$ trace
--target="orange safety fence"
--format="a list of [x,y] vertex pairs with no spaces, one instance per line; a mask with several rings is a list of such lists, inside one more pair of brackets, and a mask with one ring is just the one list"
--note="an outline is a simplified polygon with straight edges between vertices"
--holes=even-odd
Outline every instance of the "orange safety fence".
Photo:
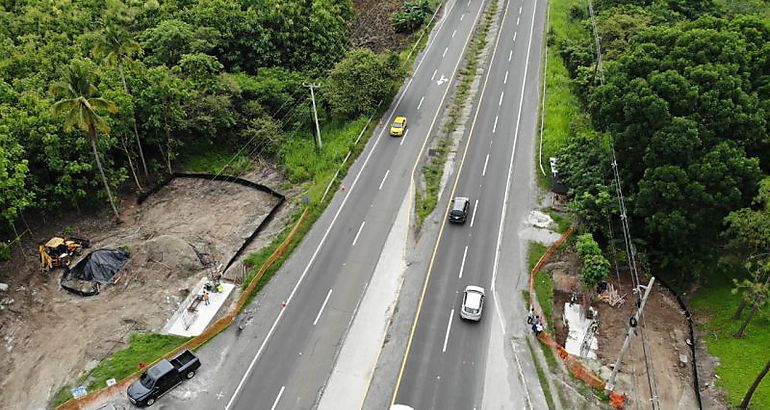
[[[185,349],[195,350],[202,345],[224,330],[231,324],[250,296],[267,270],[281,257],[309,212],[307,206],[300,217],[284,240],[263,264],[251,280],[234,305],[218,320],[208,327],[199,335],[192,338],[147,366],[151,366],[164,358],[172,356]],[[111,386],[87,394],[77,399],[71,399],[57,407],[57,410],[71,410],[80,409],[84,406],[95,403],[99,399],[113,395],[125,390],[145,369],[138,370]]]
[[[578,358],[569,354],[559,343],[555,341],[547,331],[543,331],[538,334],[537,339],[541,342],[550,347],[554,354],[562,360],[572,375],[576,378],[581,380],[590,387],[605,390],[606,382],[586,368]],[[571,225],[557,241],[550,245],[544,254],[531,271],[529,280],[530,302],[536,313],[542,317],[543,313],[542,309],[537,300],[534,285],[535,276],[537,272],[541,270],[553,253],[570,237],[574,230]],[[614,408],[619,409],[624,407],[625,395],[614,392],[609,392],[610,403]]]

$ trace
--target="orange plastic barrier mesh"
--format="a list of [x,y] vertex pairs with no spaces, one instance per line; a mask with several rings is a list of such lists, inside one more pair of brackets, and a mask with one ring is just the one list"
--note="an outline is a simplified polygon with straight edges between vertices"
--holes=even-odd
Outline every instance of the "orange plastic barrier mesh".
[[[574,377],[581,380],[590,387],[604,390],[606,382],[584,367],[578,358],[571,355],[560,345],[553,339],[547,331],[543,331],[537,337],[538,340],[551,348],[555,355],[561,359]],[[570,237],[574,230],[572,225],[557,241],[550,245],[544,254],[531,271],[529,280],[530,302],[538,315],[543,316],[543,311],[537,300],[534,285],[535,276],[542,268],[555,251]],[[610,404],[617,409],[622,409],[624,406],[625,397],[622,393],[610,392]]]
[[[309,208],[305,208],[300,217],[284,240],[259,269],[237,301],[224,316],[206,328],[204,332],[164,355],[160,358],[170,357],[185,349],[195,350],[225,329],[232,323],[265,273],[283,254],[309,212]],[[144,370],[139,369],[114,385],[90,393],[78,399],[71,399],[56,408],[58,410],[74,410],[93,403],[102,398],[111,396],[125,390]],[[159,359],[147,366],[153,366]]]

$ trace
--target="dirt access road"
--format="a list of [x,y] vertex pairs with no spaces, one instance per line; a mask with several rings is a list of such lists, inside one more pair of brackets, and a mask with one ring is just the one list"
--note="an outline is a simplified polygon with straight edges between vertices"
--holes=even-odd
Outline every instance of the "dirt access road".
[[[14,246],[12,259],[0,266],[0,281],[9,285],[8,291],[0,294],[0,299],[14,300],[0,311],[0,335],[3,345],[3,359],[0,363],[0,409],[44,408],[63,386],[74,383],[80,374],[94,367],[100,360],[125,347],[131,332],[159,332],[194,286],[206,273],[203,262],[226,263],[273,207],[276,199],[265,193],[223,181],[176,179],[140,205],[135,205],[135,198],[124,198],[121,206],[124,223],[117,226],[108,222],[108,216],[77,220],[74,216],[67,217],[68,221],[50,221],[47,227],[32,227],[33,234],[23,235],[24,256],[18,246]],[[90,297],[75,296],[60,288],[58,282],[63,270],[55,270],[47,274],[41,274],[35,252],[37,243],[53,235],[60,235],[66,226],[76,236],[92,238],[92,249],[126,247],[131,256],[122,270],[115,286],[103,288],[100,294]],[[290,197],[268,229],[250,245],[250,249],[258,249],[280,232],[291,214],[293,201]],[[268,172],[244,177],[269,186],[278,186],[280,175]]]

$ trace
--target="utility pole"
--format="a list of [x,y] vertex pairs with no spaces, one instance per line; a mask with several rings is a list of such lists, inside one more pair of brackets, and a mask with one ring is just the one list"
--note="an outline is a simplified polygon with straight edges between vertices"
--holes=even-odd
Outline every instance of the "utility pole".
[[[634,334],[637,325],[641,316],[648,297],[655,281],[653,276],[646,288],[644,295],[636,312],[629,324],[629,328],[625,340],[615,364],[610,377],[606,385],[605,390],[608,392],[614,391],[615,385],[615,380],[620,367],[621,362],[630,345],[631,338]],[[653,407],[655,407],[655,402],[653,402]]]
[[317,114],[316,104],[314,94],[314,88],[318,88],[321,86],[317,84],[309,84],[303,83],[303,86],[310,88],[312,103],[315,124],[316,130],[316,141],[317,149],[320,150],[322,149],[322,145],[320,129]]

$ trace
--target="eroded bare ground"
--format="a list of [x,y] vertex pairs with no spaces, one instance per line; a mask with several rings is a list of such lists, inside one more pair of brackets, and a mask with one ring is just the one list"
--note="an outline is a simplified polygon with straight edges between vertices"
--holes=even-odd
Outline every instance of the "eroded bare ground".
[[[687,322],[673,295],[656,283],[647,302],[644,313],[646,318],[645,337],[654,372],[653,382],[662,408],[697,408],[693,389],[690,350],[687,344],[688,334]],[[585,362],[598,374],[600,366],[605,368],[601,375],[606,379],[609,368],[615,361],[624,341],[630,319],[636,308],[636,299],[632,292],[631,280],[627,272],[620,271],[620,281],[614,270],[609,281],[622,295],[626,294],[625,302],[620,306],[612,307],[604,302],[595,301],[590,305],[598,310],[599,329],[597,335],[599,349],[597,353],[599,363]],[[564,303],[568,302],[572,291],[580,291],[579,262],[573,251],[565,251],[555,255],[553,262],[545,266],[554,276],[554,318],[557,341],[563,344],[566,337],[566,332],[561,320]],[[643,408],[649,407],[650,391],[640,334],[634,340],[621,365],[616,391],[626,393],[628,406],[634,407],[638,404]],[[679,365],[680,353],[688,357],[688,363],[684,366]]]
[[405,0],[353,0],[356,13],[352,26],[352,42],[355,47],[366,47],[378,53],[389,50],[397,52],[410,42],[409,35],[395,32],[393,28],[391,18],[392,14],[398,10]]
[[[10,286],[0,297],[14,299],[0,313],[0,333],[3,350],[0,365],[0,409],[44,408],[62,386],[73,383],[80,373],[89,369],[113,352],[126,346],[130,332],[158,332],[198,281],[207,273],[202,262],[225,263],[268,213],[277,200],[268,194],[227,182],[206,180],[176,179],[141,205],[135,205],[135,198],[122,198],[123,224],[111,224],[107,215],[78,219],[71,215],[47,224],[32,224],[33,234],[26,233],[23,238],[24,253],[15,245],[12,259],[0,266],[0,280]],[[67,225],[74,235],[92,238],[92,249],[127,247],[132,255],[122,270],[115,286],[103,288],[100,294],[86,298],[70,294],[58,286],[61,269],[45,274],[40,272],[35,250],[37,243],[53,235],[61,235]],[[275,219],[249,248],[256,249],[269,242],[285,225],[294,211],[290,197]],[[277,188],[282,178],[275,170],[263,169],[244,178]]]

